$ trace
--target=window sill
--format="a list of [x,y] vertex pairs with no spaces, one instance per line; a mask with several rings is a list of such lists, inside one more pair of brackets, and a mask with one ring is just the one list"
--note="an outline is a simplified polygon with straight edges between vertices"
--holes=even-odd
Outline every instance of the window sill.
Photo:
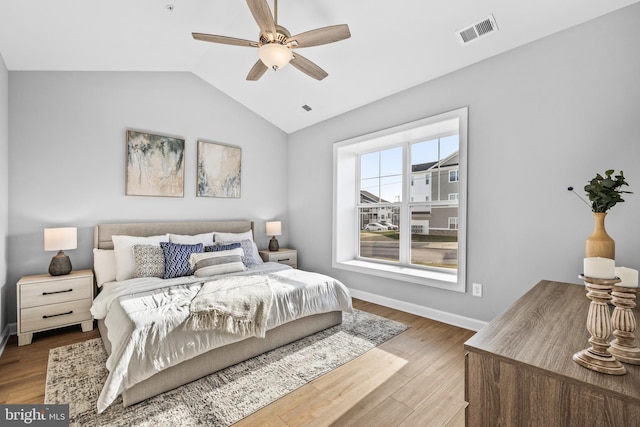
[[459,292],[465,292],[465,286],[464,281],[459,281],[457,275],[448,273],[387,264],[383,264],[361,260],[353,259],[339,262],[333,261],[333,268],[341,269],[364,274],[374,275],[380,277],[413,283],[421,285],[439,288]]

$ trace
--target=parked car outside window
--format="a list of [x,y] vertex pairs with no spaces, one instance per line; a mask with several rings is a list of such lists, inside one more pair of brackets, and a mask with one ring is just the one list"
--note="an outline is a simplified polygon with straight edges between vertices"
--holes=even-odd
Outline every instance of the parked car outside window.
[[370,223],[365,226],[365,231],[387,231],[388,229],[387,227],[379,223]]
[[381,222],[380,220],[380,224],[386,227],[390,230],[398,230],[399,227],[398,226],[388,222],[386,220],[382,220]]

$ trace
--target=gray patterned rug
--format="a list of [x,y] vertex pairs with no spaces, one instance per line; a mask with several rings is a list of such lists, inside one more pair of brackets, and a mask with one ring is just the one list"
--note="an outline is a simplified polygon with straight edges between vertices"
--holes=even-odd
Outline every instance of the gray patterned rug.
[[102,414],[96,413],[96,402],[107,375],[105,365],[107,356],[100,338],[50,350],[45,395],[45,404],[70,403],[70,426],[227,426],[234,423],[324,374],[350,361],[407,329],[406,325],[355,309],[353,314],[344,313],[343,323],[223,370],[135,405],[124,408],[120,397]]

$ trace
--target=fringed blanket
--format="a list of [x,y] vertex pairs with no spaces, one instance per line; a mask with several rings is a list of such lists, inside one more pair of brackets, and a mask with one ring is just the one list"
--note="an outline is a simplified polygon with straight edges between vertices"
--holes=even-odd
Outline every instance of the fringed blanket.
[[185,323],[185,328],[192,330],[207,330],[216,329],[227,333],[246,337],[253,336],[264,338],[266,333],[267,321],[273,301],[273,293],[267,277],[261,276],[241,276],[205,282],[198,293],[190,303],[190,314]]

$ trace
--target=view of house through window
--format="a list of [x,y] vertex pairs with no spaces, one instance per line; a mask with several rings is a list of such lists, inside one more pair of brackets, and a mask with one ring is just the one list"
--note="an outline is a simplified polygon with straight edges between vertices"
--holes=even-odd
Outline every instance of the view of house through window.
[[[414,266],[458,269],[458,247],[459,137],[457,130],[419,141],[407,141],[397,146],[363,154],[359,156],[360,185],[358,211],[360,227],[359,257],[400,263],[406,257],[406,263]],[[403,158],[409,159],[408,165],[404,164]]]

